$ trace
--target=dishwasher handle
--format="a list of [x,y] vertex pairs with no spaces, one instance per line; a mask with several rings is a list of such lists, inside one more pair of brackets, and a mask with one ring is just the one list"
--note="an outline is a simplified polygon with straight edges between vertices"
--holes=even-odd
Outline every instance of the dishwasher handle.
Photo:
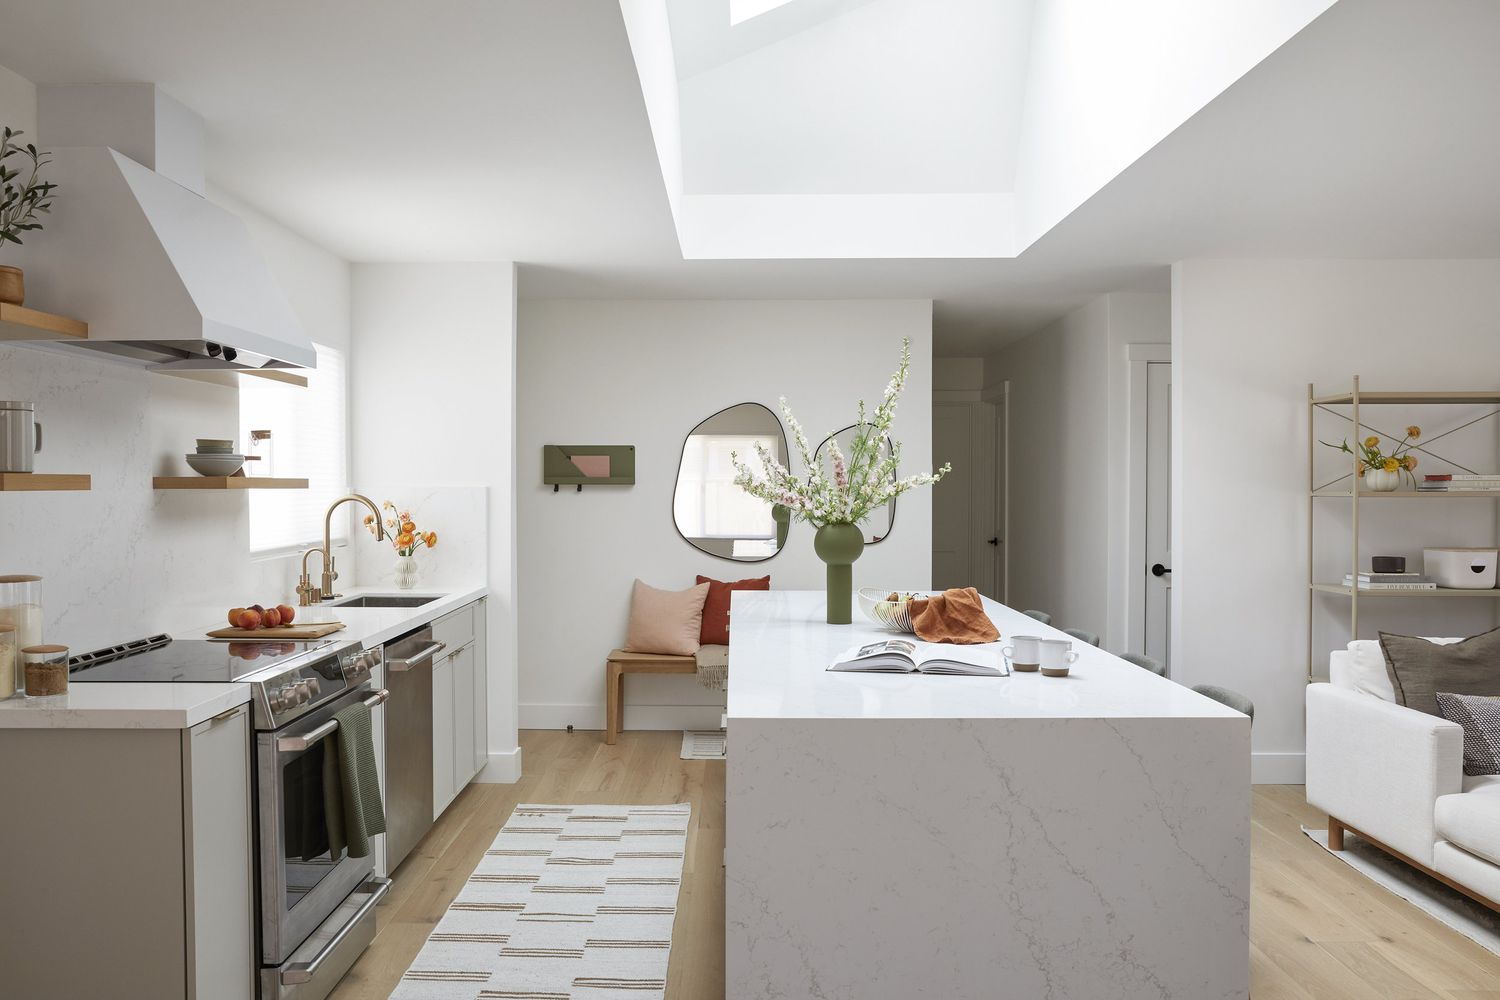
[[411,670],[425,663],[430,663],[435,656],[447,648],[446,642],[434,641],[414,656],[403,658],[386,659],[386,666],[389,671],[396,672],[403,672]]

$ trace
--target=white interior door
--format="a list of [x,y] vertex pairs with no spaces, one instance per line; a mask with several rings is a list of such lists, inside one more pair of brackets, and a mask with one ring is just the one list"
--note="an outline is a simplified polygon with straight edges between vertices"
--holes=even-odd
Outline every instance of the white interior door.
[[1171,478],[1171,364],[1167,362],[1151,362],[1146,365],[1146,430],[1145,453],[1146,479],[1145,514],[1145,565],[1141,567],[1145,580],[1144,652],[1171,668],[1170,627],[1171,556],[1170,550],[1171,504],[1170,488]]
[[992,404],[976,401],[934,403],[933,424],[934,463],[952,462],[952,469],[934,489],[932,577],[933,588],[974,587],[987,596],[996,597],[998,534],[996,520],[994,456],[995,410]]
[[935,465],[950,461],[954,467],[933,490],[933,511],[932,584],[934,589],[969,586],[973,575],[971,533],[974,470],[972,466],[973,443],[971,403],[935,403],[933,417],[933,452]]

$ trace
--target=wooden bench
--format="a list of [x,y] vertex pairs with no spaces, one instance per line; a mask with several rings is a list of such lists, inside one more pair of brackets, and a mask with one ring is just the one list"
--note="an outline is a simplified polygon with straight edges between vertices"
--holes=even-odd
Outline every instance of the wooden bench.
[[622,725],[623,705],[623,680],[625,675],[633,673],[686,674],[697,673],[697,657],[662,654],[634,653],[616,649],[610,653],[607,661],[606,684],[607,717],[605,742],[610,745],[615,744]]

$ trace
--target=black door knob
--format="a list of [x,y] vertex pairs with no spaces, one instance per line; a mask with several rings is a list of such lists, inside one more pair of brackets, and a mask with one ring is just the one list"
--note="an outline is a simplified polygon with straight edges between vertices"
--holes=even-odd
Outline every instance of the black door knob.
[[1151,574],[1156,577],[1160,577],[1172,573],[1171,569],[1166,567],[1160,563],[1156,563],[1150,567]]
[[988,544],[994,546],[998,546],[999,542],[998,536],[988,539]]

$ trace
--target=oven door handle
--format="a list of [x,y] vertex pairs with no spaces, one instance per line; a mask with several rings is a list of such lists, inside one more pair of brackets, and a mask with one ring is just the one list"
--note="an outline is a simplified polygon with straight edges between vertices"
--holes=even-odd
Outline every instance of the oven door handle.
[[[335,732],[338,727],[337,719],[331,719],[304,734],[295,736],[284,736],[276,738],[276,749],[280,752],[293,752],[305,750]],[[362,701],[365,706],[372,709],[385,702],[389,696],[388,690],[380,689]]]
[[393,672],[402,672],[411,670],[425,662],[429,662],[439,653],[447,648],[446,643],[441,641],[436,641],[414,656],[406,658],[388,659],[386,663],[387,669]]
[[294,985],[303,984],[311,981],[326,958],[336,950],[347,936],[381,900],[391,887],[393,880],[373,875],[368,881],[361,885],[360,889],[370,889],[371,895],[333,936],[323,948],[309,962],[290,964],[280,974],[280,982],[284,985]]

